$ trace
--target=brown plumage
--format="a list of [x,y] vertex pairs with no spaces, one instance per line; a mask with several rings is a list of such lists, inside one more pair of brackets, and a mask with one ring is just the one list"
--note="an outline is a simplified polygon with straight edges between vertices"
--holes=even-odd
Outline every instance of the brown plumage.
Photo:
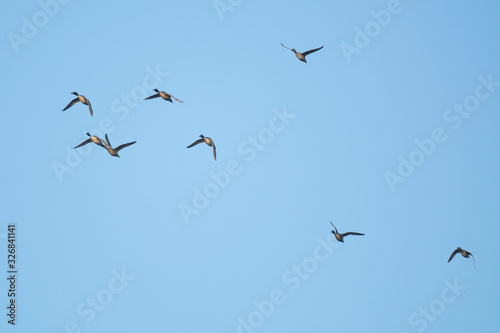
[[334,230],[331,231],[334,235],[336,239],[340,242],[344,242],[343,239],[345,236],[352,235],[363,235],[365,234],[354,232],[348,232],[341,234],[337,231],[337,229],[330,220],[331,225],[333,226]]
[[465,250],[460,247],[457,247],[450,256],[448,262],[450,262],[454,257],[457,253],[459,253],[465,258],[469,258],[469,256],[472,257],[474,264],[474,266],[476,269],[475,262],[473,255],[469,252]]
[[87,134],[90,138],[84,141],[78,145],[73,148],[73,149],[78,148],[87,144],[91,142],[95,143],[95,144],[105,148],[104,144],[102,139],[96,136],[94,136],[87,132],[86,134]]
[[106,141],[101,140],[104,144],[104,146],[103,147],[108,151],[110,155],[118,157],[120,157],[118,154],[119,151],[124,148],[134,144],[136,143],[136,141],[123,144],[115,148],[112,148],[112,146],[109,140],[107,133],[106,132],[105,137]]
[[304,62],[307,63],[306,59],[305,57],[310,54],[315,52],[323,48],[324,46],[314,49],[309,50],[305,52],[300,53],[295,50],[294,47],[292,50],[281,43],[282,46],[290,50],[295,53],[296,56],[299,60]]
[[190,148],[200,143],[205,142],[207,145],[212,147],[213,149],[213,156],[215,161],[216,159],[216,148],[214,143],[212,139],[211,138],[200,135],[200,139],[197,140],[188,146],[186,147],[189,148]]
[[158,89],[152,89],[157,93],[155,94],[145,98],[144,100],[152,99],[160,97],[165,100],[170,102],[173,103],[172,99],[170,98],[174,98],[177,101],[181,103],[183,103],[182,101],[174,97],[174,96],[163,91],[159,91]]
[[76,92],[72,92],[71,94],[78,96],[70,102],[62,111],[64,111],[68,109],[78,102],[80,102],[84,104],[84,105],[88,105],[89,109],[90,115],[93,116],[93,109],[92,109],[90,101],[84,96],[82,95],[80,95]]

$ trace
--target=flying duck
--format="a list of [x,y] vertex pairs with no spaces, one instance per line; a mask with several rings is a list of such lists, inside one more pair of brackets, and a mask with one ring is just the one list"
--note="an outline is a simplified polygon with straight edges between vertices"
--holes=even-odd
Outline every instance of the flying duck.
[[345,236],[352,235],[363,235],[365,234],[354,232],[348,232],[341,234],[337,231],[337,229],[333,224],[330,220],[330,222],[331,224],[335,230],[330,231],[334,234],[334,235],[336,239],[340,242],[344,242],[343,239]]
[[474,264],[474,266],[476,269],[475,262],[473,255],[469,252],[465,250],[460,247],[457,247],[457,249],[455,249],[449,258],[448,262],[450,262],[454,257],[457,253],[459,253],[465,258],[469,258],[469,256],[472,257]]
[[297,52],[294,48],[292,50],[281,43],[282,46],[290,50],[295,53],[296,56],[299,60],[305,62],[303,63],[307,63],[306,59],[305,57],[310,54],[315,52],[323,48],[324,46],[301,53]]
[[84,105],[88,105],[91,117],[92,115],[93,117],[93,112],[90,101],[84,96],[82,95],[80,95],[76,92],[72,92],[71,94],[78,96],[72,100],[62,111],[64,111],[68,109],[78,102],[82,102]]
[[213,149],[213,156],[215,161],[216,159],[216,148],[214,143],[212,139],[211,138],[200,135],[200,139],[197,140],[187,147],[188,148],[190,148],[200,143],[205,142],[207,145],[212,147]]
[[104,146],[103,147],[108,151],[110,155],[114,156],[119,157],[118,152],[122,149],[136,143],[136,141],[123,144],[115,148],[112,148],[112,146],[109,140],[107,133],[106,132],[105,137],[106,141],[105,142],[101,140],[104,144]]
[[94,136],[87,132],[86,135],[88,135],[90,138],[84,141],[78,145],[73,148],[74,149],[78,148],[87,144],[91,142],[95,143],[95,144],[105,148],[104,144],[102,139],[96,136]]
[[178,101],[178,102],[183,103],[182,101],[167,93],[163,91],[159,91],[158,89],[152,89],[157,93],[155,94],[145,98],[144,100],[152,99],[160,97],[163,99],[172,103],[173,102],[171,98],[173,98]]

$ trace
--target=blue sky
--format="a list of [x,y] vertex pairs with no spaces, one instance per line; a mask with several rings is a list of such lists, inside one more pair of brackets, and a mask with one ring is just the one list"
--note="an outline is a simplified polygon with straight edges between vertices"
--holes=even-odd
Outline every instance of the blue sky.
[[[0,24],[2,35],[3,118],[0,124],[2,135],[0,246],[2,272],[7,276],[7,225],[16,224],[16,327],[7,323],[8,281],[1,282],[2,332],[242,332],[472,332],[481,323],[481,332],[499,332],[500,260],[495,252],[499,227],[500,80],[498,2],[442,1],[339,1],[270,3],[262,1],[156,1],[112,3],[43,0],[4,4]],[[71,149],[86,139],[85,131],[101,136],[107,133],[113,146],[136,140],[115,158],[94,144]],[[80,102],[62,113],[75,91],[86,96],[92,103],[94,118]],[[146,100],[154,87],[172,94],[185,103]],[[217,146],[217,162],[206,144],[186,149],[201,133],[212,138]],[[342,232],[362,232],[366,236],[348,236],[343,244],[332,238],[330,220]],[[303,63],[279,43],[302,52],[325,45]],[[477,264],[458,255],[448,264],[448,257],[458,245],[473,253]]]

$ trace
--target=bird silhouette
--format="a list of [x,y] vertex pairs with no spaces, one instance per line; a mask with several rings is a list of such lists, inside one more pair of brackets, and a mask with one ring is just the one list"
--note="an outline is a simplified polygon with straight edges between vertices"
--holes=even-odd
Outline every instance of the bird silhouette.
[[334,235],[336,239],[340,242],[344,242],[343,239],[345,236],[352,235],[363,235],[365,234],[354,232],[348,232],[341,234],[337,231],[337,229],[330,220],[331,225],[333,226],[334,230],[331,231]]
[[109,140],[107,133],[106,132],[105,137],[106,141],[105,142],[101,140],[104,144],[104,146],[103,147],[108,151],[110,155],[118,157],[120,157],[118,154],[119,151],[124,148],[134,144],[136,143],[136,141],[123,144],[115,148],[113,148]]
[[88,131],[86,134],[86,136],[87,134],[90,138],[84,141],[78,145],[73,148],[73,149],[78,148],[87,144],[91,142],[95,143],[95,144],[105,148],[104,144],[102,139],[96,136],[91,135]]
[[214,143],[212,139],[203,135],[200,135],[200,139],[197,140],[188,146],[186,147],[189,148],[190,148],[200,143],[205,142],[207,145],[212,147],[213,149],[213,156],[215,161],[216,159],[216,148]]
[[476,269],[475,262],[473,255],[469,252],[465,250],[460,247],[457,247],[457,249],[455,249],[449,258],[448,262],[450,262],[454,257],[457,253],[459,253],[465,258],[469,258],[469,256],[472,257],[474,264],[474,266]]
[[301,53],[297,52],[294,48],[292,50],[281,43],[282,46],[290,50],[295,53],[296,56],[299,60],[305,62],[303,63],[307,63],[306,59],[305,57],[310,54],[315,52],[323,48],[324,46]]
[[78,96],[72,100],[62,111],[64,111],[68,109],[78,102],[80,102],[84,104],[84,105],[88,105],[91,117],[92,115],[93,117],[93,109],[92,109],[90,101],[84,96],[82,95],[80,95],[76,92],[72,92],[71,94]]
[[172,99],[170,98],[173,98],[178,101],[178,102],[183,103],[182,101],[167,93],[163,91],[159,91],[158,89],[152,89],[157,93],[155,94],[145,98],[144,100],[152,99],[160,97],[165,100],[170,102],[173,103]]

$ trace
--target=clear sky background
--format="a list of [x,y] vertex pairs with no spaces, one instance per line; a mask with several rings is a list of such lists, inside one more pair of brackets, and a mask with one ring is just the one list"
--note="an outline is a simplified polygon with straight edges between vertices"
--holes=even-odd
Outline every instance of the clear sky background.
[[[150,1],[134,2],[70,1],[64,4],[40,1],[6,2],[1,10],[1,41],[2,113],[0,243],[1,332],[388,332],[500,332],[500,260],[498,254],[500,175],[500,78],[499,9],[498,1],[377,1],[220,1],[218,11],[212,1]],[[7,324],[7,227],[16,223],[17,254],[16,327]],[[121,150],[119,159],[93,144],[74,150],[88,131],[100,136],[107,132],[113,146],[136,140],[136,144]],[[206,144],[186,149],[201,133],[212,138],[217,146],[217,162]],[[153,88],[167,91],[185,103],[141,99],[154,93]],[[81,102],[61,113],[77,91],[92,102],[94,118]],[[304,51],[325,45],[303,63],[279,44]],[[334,241],[329,220],[342,232],[364,232],[365,236],[347,236],[344,244]],[[458,255],[448,264],[448,257],[458,245],[475,254],[476,264]]]

